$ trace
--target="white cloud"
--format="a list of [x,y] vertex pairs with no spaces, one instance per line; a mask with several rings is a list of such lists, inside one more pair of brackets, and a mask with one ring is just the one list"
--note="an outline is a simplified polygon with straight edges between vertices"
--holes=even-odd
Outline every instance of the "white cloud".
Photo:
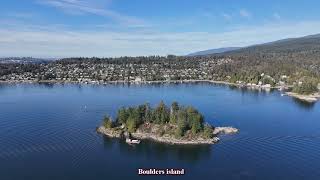
[[232,15],[224,13],[223,12],[222,16],[225,20],[230,21],[232,19]]
[[239,12],[240,16],[247,18],[251,18],[252,16],[250,12],[245,9],[241,9]]
[[58,26],[52,31],[50,27],[42,28],[37,27],[31,28],[20,27],[22,28],[7,29],[0,25],[0,52],[1,56],[24,56],[47,57],[89,56],[128,56],[151,55],[158,55],[175,54],[180,55],[187,54],[196,50],[203,50],[213,48],[233,46],[243,46],[272,41],[285,38],[302,36],[312,34],[317,34],[320,30],[320,21],[311,21],[309,22],[304,22],[281,24],[267,24],[258,26],[242,27],[230,31],[217,33],[201,32],[129,32],[119,32],[83,31],[69,30]]
[[275,19],[280,20],[281,18],[281,17],[278,13],[274,13],[273,16]]
[[[65,12],[77,15],[78,14],[82,14],[86,13],[88,14],[92,14],[109,18],[122,24],[124,24],[130,26],[141,26],[146,23],[142,20],[132,16],[128,16],[106,8],[103,8],[103,5],[100,5],[101,1],[93,0],[39,0],[38,2],[41,4],[48,5],[59,9],[64,11]],[[112,1],[108,0],[105,2],[109,3]]]

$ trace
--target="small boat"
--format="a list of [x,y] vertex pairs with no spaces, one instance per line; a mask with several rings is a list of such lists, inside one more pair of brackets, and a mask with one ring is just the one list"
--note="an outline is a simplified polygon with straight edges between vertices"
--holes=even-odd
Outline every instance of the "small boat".
[[131,144],[139,144],[140,142],[140,140],[135,140],[127,138],[126,141],[126,143]]

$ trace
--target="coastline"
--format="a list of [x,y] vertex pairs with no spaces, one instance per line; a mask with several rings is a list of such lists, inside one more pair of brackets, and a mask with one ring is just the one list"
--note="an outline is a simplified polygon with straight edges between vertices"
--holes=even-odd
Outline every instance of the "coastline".
[[[216,127],[213,132],[214,137],[207,139],[202,138],[192,139],[178,139],[167,135],[161,136],[150,133],[143,132],[139,131],[139,130],[131,134],[132,137],[141,140],[151,140],[156,142],[174,145],[205,145],[218,143],[220,140],[217,136],[222,134],[226,134],[226,135],[230,134],[234,134],[239,132],[239,130],[235,128],[231,127]],[[96,130],[97,130],[97,132],[107,136],[107,137],[112,138],[116,138],[120,139],[123,138],[123,133],[125,132],[121,132],[116,130],[108,129],[103,126],[99,126]]]
[[[205,83],[220,84],[238,87],[244,87],[252,89],[262,89],[268,91],[272,89],[276,89],[280,91],[284,89],[288,89],[292,88],[292,85],[279,86],[269,87],[264,87],[257,85],[248,85],[243,83],[241,84],[237,83],[233,83],[225,81],[207,80],[168,80],[160,81],[162,80],[156,81],[105,81],[107,82],[91,81],[82,82],[76,81],[52,80],[40,81],[29,80],[7,81],[0,80],[0,85],[1,83],[8,84],[16,84],[20,83],[35,84],[39,83],[66,84],[87,84],[98,85],[119,84],[167,84],[192,83]],[[285,94],[289,96],[309,103],[313,103],[319,100],[320,98],[320,93],[316,93],[309,95],[298,94],[293,92],[285,92]]]
[[218,137],[214,137],[211,139],[203,139],[189,140],[177,139],[167,136],[162,136],[162,137],[154,135],[150,133],[149,133],[136,132],[131,134],[132,136],[133,137],[137,139],[144,140],[148,139],[156,142],[168,144],[177,145],[193,145],[210,144],[214,144],[218,142],[219,142],[220,139]]
[[174,84],[181,83],[192,83],[203,82],[217,84],[222,84],[235,86],[240,87],[260,88],[263,89],[277,89],[284,88],[284,89],[292,87],[293,86],[280,86],[270,87],[266,88],[261,86],[255,85],[257,86],[249,86],[245,84],[234,83],[226,81],[206,80],[195,80],[191,79],[193,80],[166,80],[146,81],[124,81],[120,80],[114,81],[107,81],[103,82],[95,81],[85,81],[81,82],[77,81],[54,80],[43,80],[39,81],[31,80],[14,80],[6,81],[0,80],[0,83],[6,83],[10,84],[21,83],[26,83],[30,84],[35,83],[51,83],[56,84],[54,83],[61,84],[96,84],[100,85],[115,84],[155,84],[176,83]]
[[14,80],[6,81],[0,80],[0,83],[60,83],[69,84],[67,83],[76,84],[102,84],[100,85],[107,84],[127,83],[130,84],[149,84],[156,83],[154,84],[165,83],[190,83],[203,82],[207,82],[219,84],[223,84],[240,86],[240,84],[224,81],[204,80],[166,80],[146,81],[124,81],[120,80],[114,81],[107,81],[103,82],[95,81],[84,81],[80,82],[78,81],[74,81],[54,80],[42,80],[38,81],[32,80]]
[[320,93],[316,93],[308,95],[305,95],[292,92],[286,92],[286,96],[287,95],[294,98],[310,103],[312,103],[317,102],[320,98]]

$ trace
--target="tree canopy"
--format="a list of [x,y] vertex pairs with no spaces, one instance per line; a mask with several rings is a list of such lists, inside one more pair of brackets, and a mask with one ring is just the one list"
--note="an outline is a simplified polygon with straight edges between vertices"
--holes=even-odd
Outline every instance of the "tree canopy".
[[148,103],[136,106],[128,107],[127,108],[123,107],[118,110],[116,119],[113,123],[109,116],[105,116],[104,123],[105,127],[109,128],[114,127],[114,125],[122,126],[122,125],[126,128],[128,132],[132,133],[136,131],[139,126],[146,123],[152,123],[160,125],[170,124],[176,127],[174,133],[176,137],[183,137],[188,130],[194,135],[199,133],[203,133],[209,137],[210,131],[209,125],[204,124],[204,117],[198,110],[191,106],[180,106],[177,102],[173,102],[169,108],[162,100],[156,107],[152,108]]

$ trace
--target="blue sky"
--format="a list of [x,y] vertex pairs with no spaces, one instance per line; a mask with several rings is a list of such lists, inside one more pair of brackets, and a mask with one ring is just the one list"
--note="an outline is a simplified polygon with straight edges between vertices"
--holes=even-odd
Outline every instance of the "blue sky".
[[320,6],[320,2],[316,0],[270,0],[266,1],[262,0],[151,0],[2,0],[0,8],[0,56],[64,57],[75,56],[93,56],[106,57],[152,55],[165,55],[170,54],[183,55],[194,51],[231,46],[245,46],[287,38],[320,33],[320,15],[317,11]]

